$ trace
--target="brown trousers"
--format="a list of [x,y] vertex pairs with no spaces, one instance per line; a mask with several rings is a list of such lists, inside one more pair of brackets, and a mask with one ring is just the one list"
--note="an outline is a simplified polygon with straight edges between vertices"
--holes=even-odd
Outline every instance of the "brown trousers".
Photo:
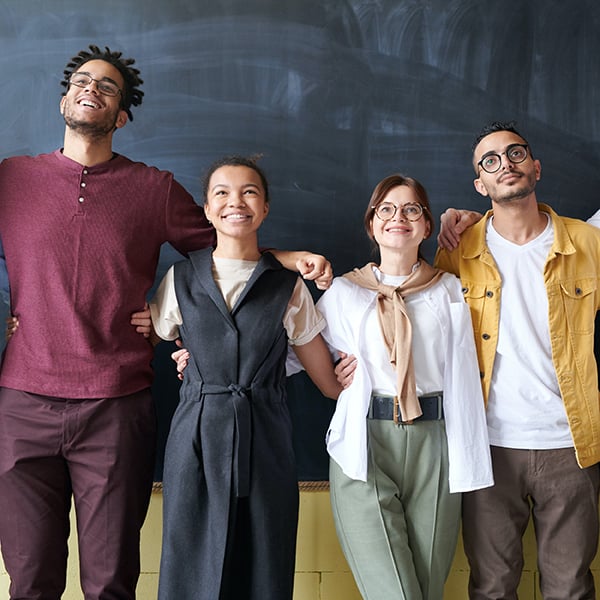
[[463,495],[463,533],[465,550],[471,567],[469,594],[470,600],[515,600],[523,566],[522,538],[531,516],[535,527],[541,590],[544,600],[591,600],[595,598],[594,583],[590,568],[598,543],[598,499],[600,475],[599,464],[582,470],[577,464],[573,448],[550,450],[523,450],[491,447],[495,486]]
[[147,511],[152,485],[155,444],[155,412],[149,389],[120,398],[73,400],[40,396],[0,387],[0,544],[6,568],[11,579],[10,599],[60,600],[65,586],[71,500],[73,496],[77,518],[81,581],[85,600],[133,600],[139,572],[139,534]]

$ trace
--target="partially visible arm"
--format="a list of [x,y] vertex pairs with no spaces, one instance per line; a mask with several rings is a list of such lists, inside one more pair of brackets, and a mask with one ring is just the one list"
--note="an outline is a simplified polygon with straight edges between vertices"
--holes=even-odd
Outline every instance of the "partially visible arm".
[[149,306],[146,302],[144,308],[140,311],[132,313],[131,317],[130,324],[135,327],[137,333],[139,333],[148,339],[153,331],[150,312]]
[[598,210],[587,222],[592,225],[596,227],[600,228],[600,210]]
[[309,342],[303,345],[294,345],[293,349],[301,363],[311,379],[315,384],[324,396],[336,400],[343,389],[336,377],[331,356],[322,336],[319,334]]
[[290,270],[299,272],[303,279],[314,281],[317,288],[323,290],[328,289],[331,284],[333,277],[333,271],[330,263],[324,256],[306,251],[287,251],[270,249],[269,252],[286,268]]
[[461,235],[466,229],[479,221],[483,216],[481,213],[474,211],[449,208],[440,216],[440,231],[437,240],[440,247],[450,251],[455,249],[458,245]]
[[353,355],[349,355],[346,353],[338,350],[339,358],[335,365],[335,372],[337,379],[341,386],[345,389],[352,383],[357,364],[356,357]]
[[186,255],[190,252],[215,245],[216,241],[215,229],[207,221],[203,208],[197,204],[192,197],[176,180],[172,179],[169,190],[165,215],[167,241],[181,254]]
[[186,348],[182,348],[182,343],[181,339],[176,339],[175,344],[181,349],[174,351],[171,355],[171,359],[175,361],[179,379],[183,381],[184,375],[184,371],[188,364],[190,356],[189,352]]
[[130,324],[135,327],[137,333],[139,333],[149,340],[150,343],[154,346],[158,344],[161,340],[161,339],[156,333],[152,324],[150,308],[147,302],[143,310],[132,313],[131,317]]

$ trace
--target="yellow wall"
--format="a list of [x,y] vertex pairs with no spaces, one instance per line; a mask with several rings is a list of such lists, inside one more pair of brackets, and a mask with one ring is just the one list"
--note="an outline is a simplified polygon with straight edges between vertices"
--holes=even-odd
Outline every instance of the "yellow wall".
[[[296,584],[294,600],[361,600],[337,541],[330,508],[328,491],[302,491],[300,497],[300,516],[296,573]],[[142,532],[142,572],[138,588],[138,600],[156,600],[161,534],[162,493],[156,491],[152,496],[149,513]],[[518,595],[521,600],[542,600],[537,587],[537,575],[535,569],[535,549],[532,528],[526,532],[524,543],[525,551],[525,567]],[[466,600],[467,594],[468,566],[461,546],[459,544],[443,600]],[[67,591],[62,600],[81,600],[81,593],[79,589],[75,541],[70,542],[70,559]],[[8,577],[3,569],[0,575],[0,600],[8,600]],[[596,580],[600,581],[596,572],[600,570],[600,562],[597,558],[594,564]]]

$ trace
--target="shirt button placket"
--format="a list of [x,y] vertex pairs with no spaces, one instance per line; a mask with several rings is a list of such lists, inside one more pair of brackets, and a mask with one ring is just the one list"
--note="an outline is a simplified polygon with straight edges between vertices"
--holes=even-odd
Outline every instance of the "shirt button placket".
[[78,199],[79,204],[81,205],[85,202],[85,198],[83,194],[84,191],[86,186],[86,182],[83,179],[84,176],[88,174],[88,170],[84,169],[82,172],[82,176],[80,182],[80,195]]

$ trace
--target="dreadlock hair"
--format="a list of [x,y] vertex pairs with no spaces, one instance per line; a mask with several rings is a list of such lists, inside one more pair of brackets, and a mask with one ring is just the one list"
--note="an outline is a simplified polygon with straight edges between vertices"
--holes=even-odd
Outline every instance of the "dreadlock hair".
[[[122,52],[112,51],[106,46],[104,52],[97,46],[93,45],[89,45],[89,51],[83,50],[73,57],[64,70],[64,78],[61,83],[68,91],[70,77],[75,72],[84,64],[93,60],[104,60],[118,69],[124,80],[124,88],[121,95],[121,107],[127,114],[131,122],[133,118],[130,108],[132,106],[139,106],[142,102],[144,92],[136,87],[143,84],[143,80],[139,77],[140,71],[132,66],[136,61],[131,58],[122,58]],[[66,95],[66,90],[62,95]]]

